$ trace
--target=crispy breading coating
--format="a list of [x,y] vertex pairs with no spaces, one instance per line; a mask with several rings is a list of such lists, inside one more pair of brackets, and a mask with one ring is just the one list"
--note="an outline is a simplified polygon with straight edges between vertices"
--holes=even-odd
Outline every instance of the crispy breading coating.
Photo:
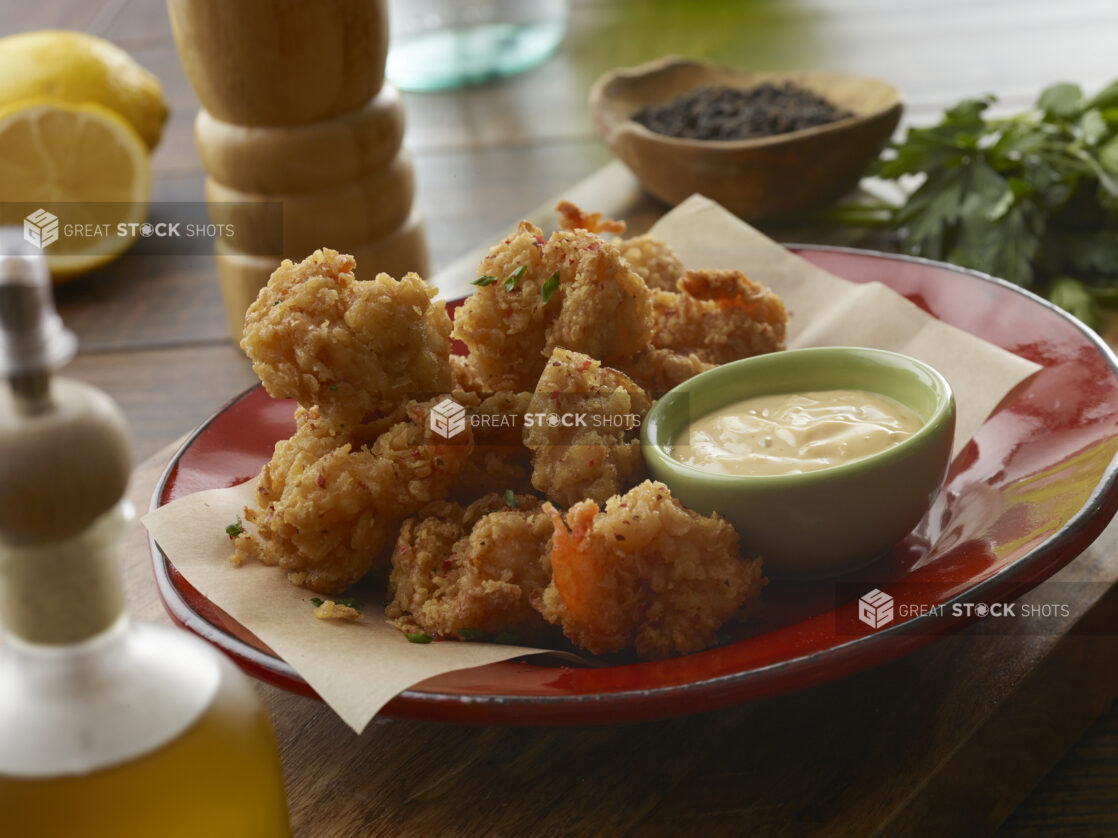
[[585,231],[556,231],[544,251],[551,267],[560,274],[561,309],[547,332],[547,338],[542,354],[546,359],[555,347],[564,347],[600,359],[605,363],[627,357],[647,346],[651,337],[651,310],[650,295],[643,281],[628,267],[614,246]]
[[[543,362],[537,358],[546,342],[546,328],[558,313],[563,301],[557,292],[547,304],[543,304],[541,292],[546,270],[542,252],[545,241],[540,230],[524,220],[514,234],[490,250],[479,266],[478,275],[496,277],[496,281],[474,291],[456,311],[452,335],[467,344],[469,355],[456,368],[459,380],[467,382],[467,388],[491,391],[506,390],[528,390],[535,379],[530,369]],[[504,287],[504,280],[521,267],[526,269],[517,286],[508,292]]]
[[298,407],[294,415],[297,430],[291,437],[277,442],[271,459],[262,469],[257,490],[258,500],[265,500],[269,503],[282,497],[290,478],[294,482],[307,467],[348,441],[349,437],[322,418],[317,407],[306,408]]
[[602,502],[639,481],[644,475],[644,463],[639,440],[639,425],[649,407],[649,401],[644,391],[623,374],[582,353],[556,347],[547,363],[527,410],[532,422],[525,422],[524,444],[532,450],[532,485],[552,500],[566,506],[588,498]]
[[277,398],[295,398],[305,409],[315,405],[335,424],[357,424],[376,414],[390,413],[416,394],[448,391],[454,384],[449,360],[451,323],[443,302],[434,300],[435,290],[414,273],[398,281],[383,273],[368,282],[354,278],[354,258],[323,248],[297,265],[285,259],[247,311],[242,345],[269,394]]
[[626,228],[626,222],[607,218],[602,212],[586,213],[569,201],[563,200],[555,207],[558,214],[558,228],[564,230],[582,229],[595,234],[607,233],[622,234]]
[[553,581],[534,602],[549,622],[560,625],[571,642],[594,653],[618,652],[632,645],[641,658],[654,659],[701,650],[715,644],[717,630],[749,600],[758,598],[763,584],[760,559],[741,558],[738,537],[732,526],[719,516],[704,517],[682,505],[662,483],[645,481],[624,495],[610,498],[603,509],[590,500],[572,506],[564,519],[550,504],[544,505],[555,526],[550,558]]
[[431,403],[409,405],[408,420],[392,425],[370,445],[361,444],[328,423],[317,421],[313,411],[303,411],[294,437],[278,444],[273,459],[263,470],[255,507],[245,508],[246,520],[256,528],[236,538],[235,564],[250,558],[285,569],[292,582],[326,594],[340,593],[367,573],[390,545],[399,521],[431,502],[447,496],[455,478],[470,453],[472,438],[469,427],[449,440],[431,432],[427,420]]
[[[477,288],[456,312],[453,335],[466,344],[470,351],[458,378],[487,391],[509,390],[522,391],[533,387],[554,347],[566,347],[606,361],[626,358],[647,346],[651,336],[651,306],[646,285],[631,269],[614,246],[585,230],[560,230],[546,240],[539,229],[525,220],[514,234],[492,249],[479,266],[479,275],[494,277],[495,281]],[[543,291],[550,279],[555,289],[545,303]]]
[[349,427],[335,425],[321,415],[320,409],[316,406],[308,409],[299,406],[295,412],[296,432],[291,438],[277,441],[272,458],[262,469],[258,490],[258,499],[267,499],[268,503],[283,496],[288,477],[295,479],[310,464],[346,443],[356,448],[369,444],[395,423],[405,419],[405,410],[403,406],[392,415],[378,418],[368,423]]
[[539,595],[550,579],[548,560],[552,525],[536,497],[525,495],[515,496],[516,508],[508,506],[503,495],[489,494],[467,507],[445,502],[433,504],[403,523],[391,560],[390,603],[385,613],[401,631],[468,639],[480,634],[492,637],[509,631],[522,643],[548,633],[548,624],[530,605],[530,597]]
[[398,518],[410,516],[428,503],[446,498],[458,473],[470,455],[473,445],[472,430],[469,425],[448,439],[433,431],[428,420],[431,407],[442,401],[443,397],[437,397],[426,402],[409,404],[408,421],[397,423],[376,439],[370,450],[373,468],[366,482],[375,490],[376,504],[388,514]]
[[533,394],[526,392],[518,393],[502,391],[483,398],[479,395],[455,393],[455,398],[467,408],[473,432],[474,443],[473,450],[457,477],[451,493],[452,498],[466,502],[491,492],[501,493],[510,489],[518,493],[531,493],[531,450],[524,445],[523,438],[524,417]]
[[624,373],[638,385],[654,400],[678,385],[701,372],[715,368],[716,365],[703,361],[693,354],[683,354],[667,349],[651,347],[617,364],[617,368]]
[[467,392],[478,393],[485,391],[484,385],[477,377],[473,367],[469,363],[467,357],[462,355],[451,355],[450,362],[456,389]]
[[678,282],[678,292],[660,291],[653,292],[654,346],[685,354],[692,353],[705,362],[719,364],[773,351],[783,349],[788,316],[782,301],[777,295],[735,270],[690,270]]
[[316,619],[323,620],[348,621],[356,621],[360,619],[360,612],[351,606],[338,603],[332,600],[326,600],[315,607],[313,613]]
[[[650,289],[674,290],[678,279],[685,273],[683,263],[667,243],[649,234],[618,240],[612,242],[634,270],[645,282]],[[572,203],[564,200],[555,207],[558,214],[558,228],[562,230],[583,230],[600,235],[606,233],[623,234],[626,229],[626,222],[605,218],[602,212],[586,213]]]
[[621,240],[616,244],[622,256],[628,261],[632,268],[645,282],[651,290],[675,290],[677,281],[684,275],[685,269],[683,263],[667,243],[649,234]]

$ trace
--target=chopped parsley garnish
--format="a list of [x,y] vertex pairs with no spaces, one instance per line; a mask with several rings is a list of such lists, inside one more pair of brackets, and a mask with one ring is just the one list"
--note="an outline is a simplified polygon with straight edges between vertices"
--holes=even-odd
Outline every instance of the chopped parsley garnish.
[[519,638],[515,632],[507,631],[502,631],[494,637],[494,642],[500,644],[514,644],[518,642]]
[[462,628],[457,631],[458,636],[465,641],[470,641],[482,639],[485,633],[481,630],[476,628]]
[[517,287],[527,270],[527,265],[522,265],[515,270],[508,276],[504,279],[504,287],[506,292],[510,292]]
[[362,606],[361,601],[356,599],[339,599],[335,600],[336,604],[348,607],[356,610],[360,610]]
[[243,533],[244,531],[241,519],[237,516],[236,522],[227,526],[225,530],[230,539],[235,539]]
[[428,644],[432,642],[434,638],[430,635],[423,633],[405,633],[405,636],[409,642],[419,644]]
[[310,601],[316,608],[321,606],[324,604],[324,600],[320,598],[316,597],[311,597]]
[[329,390],[332,391],[337,391],[339,386],[331,384],[333,385],[329,385]]
[[490,275],[483,275],[474,280],[471,284],[481,287],[487,286],[496,282],[497,281],[497,277]]
[[519,506],[518,502],[512,489],[506,489],[504,495],[504,501],[506,506],[513,509],[517,509]]
[[559,271],[557,271],[545,281],[541,289],[541,296],[544,304],[548,303],[558,289],[560,282],[560,276]]

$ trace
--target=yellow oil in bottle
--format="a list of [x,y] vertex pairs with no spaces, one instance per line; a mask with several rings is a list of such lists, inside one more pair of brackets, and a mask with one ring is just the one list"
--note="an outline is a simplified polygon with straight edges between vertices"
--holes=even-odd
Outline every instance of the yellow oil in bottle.
[[248,681],[235,672],[233,677],[224,677],[211,705],[185,733],[170,743],[136,759],[86,774],[42,779],[0,778],[0,833],[23,838],[181,838],[289,838],[290,832],[278,755],[268,719]]
[[18,234],[0,228],[0,613],[4,643],[0,647],[0,836],[37,838],[290,838],[282,774],[270,723],[249,681],[229,660],[186,632],[128,621],[116,552],[131,510],[123,498],[131,466],[125,418],[106,395],[82,383],[54,377],[51,372],[72,356],[76,343],[54,312],[46,264],[41,255],[18,255]]

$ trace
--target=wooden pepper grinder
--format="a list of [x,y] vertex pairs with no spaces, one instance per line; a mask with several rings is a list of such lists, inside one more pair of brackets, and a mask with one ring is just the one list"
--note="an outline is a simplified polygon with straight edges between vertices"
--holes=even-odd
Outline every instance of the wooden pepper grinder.
[[400,93],[383,80],[389,39],[386,0],[323,0],[312,3],[286,0],[168,0],[170,17],[181,60],[202,105],[195,122],[195,141],[208,176],[205,189],[211,220],[233,232],[215,243],[230,333],[240,341],[245,311],[283,257],[299,261],[321,246],[352,254],[363,277],[385,272],[398,278],[408,271],[428,272],[424,220],[414,204],[415,183],[412,159],[402,145],[404,114]]
[[[0,372],[8,381],[0,384],[0,627],[4,636],[0,652],[0,808],[4,834],[109,838],[196,836],[290,838],[279,758],[268,718],[247,678],[211,647],[184,631],[130,622],[126,616],[117,547],[132,512],[124,497],[131,466],[127,428],[119,409],[103,392],[52,373],[74,354],[76,343],[54,310],[46,265],[42,255],[0,256]],[[20,232],[0,227],[0,254],[19,253]]]

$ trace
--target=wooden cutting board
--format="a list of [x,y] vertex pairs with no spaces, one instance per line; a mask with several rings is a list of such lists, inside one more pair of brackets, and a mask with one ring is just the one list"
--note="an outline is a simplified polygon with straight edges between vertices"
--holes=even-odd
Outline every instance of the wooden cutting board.
[[[987,835],[994,830],[1118,694],[1118,524],[1112,524],[1088,550],[1054,577],[1022,598],[1021,603],[1067,602],[1071,612],[1048,634],[1030,634],[1025,620],[1008,633],[991,634],[981,623],[890,664],[819,687],[719,712],[638,725],[597,728],[509,728],[461,726],[383,719],[357,737],[320,703],[258,685],[273,719],[284,763],[293,828],[298,838],[365,836],[722,835],[865,836]],[[625,170],[612,164],[566,194],[578,204],[631,220],[633,230],[645,229],[664,209],[642,195]],[[144,619],[167,622],[156,596],[144,533],[137,524],[127,545],[125,570],[132,613]],[[138,467],[130,490],[138,509],[146,509],[155,482],[173,447]],[[437,278],[448,297],[457,284],[470,279],[478,254],[470,254]],[[776,231],[782,239],[821,240],[802,231]],[[549,222],[551,207],[542,207],[529,217]]]

